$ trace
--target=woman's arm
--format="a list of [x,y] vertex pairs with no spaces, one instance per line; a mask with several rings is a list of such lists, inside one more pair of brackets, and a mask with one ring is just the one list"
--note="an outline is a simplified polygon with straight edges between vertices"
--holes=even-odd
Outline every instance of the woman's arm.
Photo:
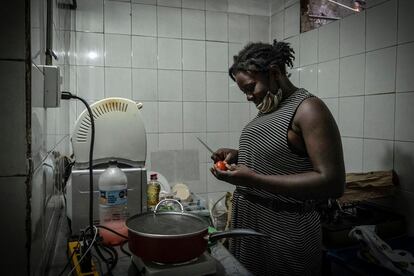
[[330,112],[323,102],[317,98],[309,98],[300,105],[293,120],[293,126],[298,128],[305,144],[306,150],[314,169],[312,172],[303,173],[291,175],[264,175],[256,173],[242,165],[233,166],[230,171],[219,171],[214,168],[212,170],[213,174],[219,179],[226,181],[235,185],[250,186],[268,191],[274,193],[296,198],[301,200],[306,199],[335,198],[339,197],[343,194],[345,183],[345,173],[340,135],[336,124]]

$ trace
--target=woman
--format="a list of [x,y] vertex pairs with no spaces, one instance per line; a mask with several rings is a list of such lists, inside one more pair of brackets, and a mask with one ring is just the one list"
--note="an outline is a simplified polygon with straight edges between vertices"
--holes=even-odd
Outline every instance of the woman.
[[246,268],[256,275],[319,275],[321,270],[321,233],[319,215],[315,210],[315,201],[339,197],[343,194],[345,177],[341,140],[337,125],[325,104],[304,89],[295,87],[289,80],[286,71],[286,66],[292,67],[293,51],[287,43],[276,41],[272,44],[256,43],[249,44],[234,57],[234,63],[229,70],[230,77],[235,81],[248,100],[256,105],[259,114],[242,129],[238,150],[223,148],[216,151],[211,158],[215,161],[223,160],[230,164],[227,172],[214,167],[210,170],[218,179],[236,185],[233,200],[232,228],[250,228],[269,235],[269,239],[247,238],[234,240],[230,248],[232,252]]

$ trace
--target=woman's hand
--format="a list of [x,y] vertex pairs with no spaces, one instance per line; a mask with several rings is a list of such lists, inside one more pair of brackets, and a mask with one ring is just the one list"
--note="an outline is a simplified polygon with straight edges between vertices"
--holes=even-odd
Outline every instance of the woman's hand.
[[237,165],[233,164],[231,165],[230,165],[228,170],[224,171],[225,170],[220,170],[213,166],[210,170],[215,177],[220,180],[225,181],[231,184],[241,186],[248,186],[252,184],[254,182],[253,179],[256,173],[255,172],[244,165]]
[[234,149],[226,148],[221,148],[212,154],[211,159],[214,160],[215,163],[219,161],[224,161],[228,164],[237,164],[238,160],[238,150]]

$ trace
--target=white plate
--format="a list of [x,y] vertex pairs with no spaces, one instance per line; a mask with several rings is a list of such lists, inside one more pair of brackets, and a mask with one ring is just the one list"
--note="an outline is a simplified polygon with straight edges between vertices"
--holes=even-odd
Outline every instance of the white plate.
[[153,171],[147,171],[147,178],[149,182],[150,180],[150,175],[153,174],[157,174],[158,181],[160,182],[161,186],[161,190],[160,192],[166,193],[170,193],[171,192],[171,188],[167,180],[161,173]]

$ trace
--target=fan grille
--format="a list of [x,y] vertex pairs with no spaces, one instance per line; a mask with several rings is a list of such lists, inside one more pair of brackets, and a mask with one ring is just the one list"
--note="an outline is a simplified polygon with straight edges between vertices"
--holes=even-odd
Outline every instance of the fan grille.
[[[96,106],[91,107],[92,112],[94,121],[98,120],[103,116],[108,113],[119,112],[127,112],[128,108],[128,104],[126,103],[115,100],[109,100],[111,101],[106,101]],[[76,141],[80,143],[86,143],[87,141],[88,134],[91,128],[91,122],[88,114],[85,115],[80,123],[76,136]]]

